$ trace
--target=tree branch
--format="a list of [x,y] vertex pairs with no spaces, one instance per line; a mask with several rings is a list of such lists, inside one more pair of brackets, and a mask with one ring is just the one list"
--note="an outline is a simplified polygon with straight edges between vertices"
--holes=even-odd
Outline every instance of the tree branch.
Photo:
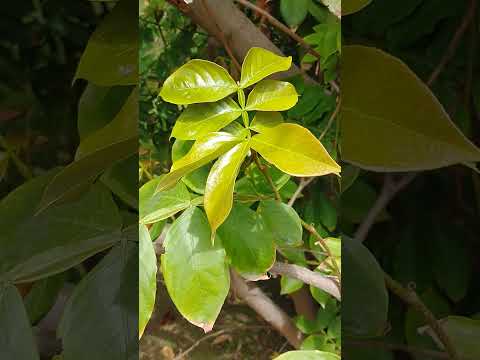
[[282,275],[302,281],[306,284],[311,285],[326,292],[334,297],[341,302],[341,294],[336,282],[330,278],[326,277],[319,273],[297,265],[277,262],[273,266],[269,271],[269,272],[275,275]]

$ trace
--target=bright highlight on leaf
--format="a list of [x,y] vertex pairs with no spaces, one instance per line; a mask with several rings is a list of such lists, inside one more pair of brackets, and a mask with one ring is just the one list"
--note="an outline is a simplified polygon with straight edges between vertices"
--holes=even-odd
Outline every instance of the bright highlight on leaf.
[[298,102],[298,95],[293,85],[287,82],[272,80],[264,80],[257,84],[249,95],[247,100],[246,109],[249,111],[253,110],[264,111],[283,111],[291,108]]
[[283,123],[284,122],[281,113],[277,112],[257,112],[253,120],[250,125],[250,129],[256,132],[261,133]]
[[320,176],[328,174],[339,174],[340,170],[340,166],[333,160],[320,142],[310,131],[297,124],[285,123],[263,132],[252,137],[251,144],[252,148],[263,156],[268,161],[283,171],[293,176]]

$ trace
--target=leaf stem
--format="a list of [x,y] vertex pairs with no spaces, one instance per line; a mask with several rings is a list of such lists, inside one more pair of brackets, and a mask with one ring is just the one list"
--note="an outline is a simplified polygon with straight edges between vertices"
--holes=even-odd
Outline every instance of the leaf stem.
[[253,158],[257,166],[264,176],[272,189],[274,191],[276,200],[280,201],[281,203],[282,199],[281,196],[272,179],[268,171],[267,167],[261,164],[258,155],[255,151],[252,150]]

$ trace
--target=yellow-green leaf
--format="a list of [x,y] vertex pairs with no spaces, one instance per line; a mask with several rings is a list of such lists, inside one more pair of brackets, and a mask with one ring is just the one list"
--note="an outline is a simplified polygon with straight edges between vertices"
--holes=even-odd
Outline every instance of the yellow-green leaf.
[[166,175],[159,181],[156,192],[161,191],[172,187],[183,176],[215,159],[242,141],[242,139],[225,132],[214,132],[196,141],[186,156],[183,157],[174,163],[169,174]]
[[156,288],[157,260],[152,240],[151,239],[148,230],[144,225],[140,225],[139,228],[139,338],[142,336],[146,326],[153,312],[155,302]]
[[218,102],[201,104],[194,104],[189,106],[180,116],[176,122],[172,132],[172,137],[183,140],[193,140],[201,138],[211,132],[218,131],[229,124],[240,116],[242,111],[238,104],[230,98]]
[[160,95],[165,101],[182,105],[207,102],[215,102],[237,91],[238,86],[235,81],[223,67],[212,62],[198,59],[194,59],[182,66],[171,75],[165,81],[161,90]]
[[251,147],[259,153],[268,161],[284,172],[291,175],[304,177],[311,176],[320,176],[333,173],[337,175],[340,171],[340,166],[332,159],[319,140],[307,129],[297,124],[285,123],[277,126],[252,137],[251,142]]
[[281,113],[277,112],[257,112],[253,120],[250,125],[250,129],[256,132],[261,133],[274,127],[284,122]]
[[451,120],[442,106],[426,85],[400,60],[378,49],[362,46],[344,46],[342,57],[342,93],[343,101],[341,109],[342,151],[343,159],[364,168],[379,171],[406,171],[432,169],[459,163],[480,161],[480,151],[460,131]]
[[205,190],[205,197],[204,204],[208,219],[213,233],[215,233],[219,226],[223,223],[230,213],[233,203],[233,193],[235,182],[242,164],[249,151],[250,145],[250,141],[244,141],[233,148],[219,158],[210,171]]
[[230,285],[230,279],[225,251],[218,240],[212,245],[208,223],[203,212],[197,208],[190,208],[183,213],[173,224],[168,233],[164,244],[165,252],[161,259],[162,272],[168,292],[179,312],[191,323],[202,328],[207,332],[211,330],[229,291]]
[[240,84],[240,88],[245,88],[258,82],[268,76],[277,72],[288,70],[291,66],[292,61],[292,57],[285,57],[277,55],[263,48],[253,47],[248,52],[242,65],[242,70]]
[[[342,15],[349,15],[357,12],[361,10],[372,2],[372,0],[343,0],[340,7]],[[324,3],[331,2],[333,1],[331,0],[323,0]],[[333,0],[339,3],[341,2],[338,0]]]
[[290,351],[281,355],[273,360],[340,360],[339,356],[335,354],[321,351],[313,350],[301,350],[299,351]]
[[248,97],[246,107],[247,110],[271,111],[283,111],[291,108],[298,102],[298,95],[294,87],[291,83],[273,80],[263,80],[257,84]]

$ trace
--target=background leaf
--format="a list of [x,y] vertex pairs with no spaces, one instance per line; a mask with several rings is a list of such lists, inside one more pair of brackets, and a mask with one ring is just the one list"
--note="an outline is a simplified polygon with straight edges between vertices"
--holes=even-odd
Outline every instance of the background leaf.
[[139,338],[141,338],[154,309],[156,293],[157,271],[157,259],[154,247],[147,228],[143,225],[140,225],[139,230]]

